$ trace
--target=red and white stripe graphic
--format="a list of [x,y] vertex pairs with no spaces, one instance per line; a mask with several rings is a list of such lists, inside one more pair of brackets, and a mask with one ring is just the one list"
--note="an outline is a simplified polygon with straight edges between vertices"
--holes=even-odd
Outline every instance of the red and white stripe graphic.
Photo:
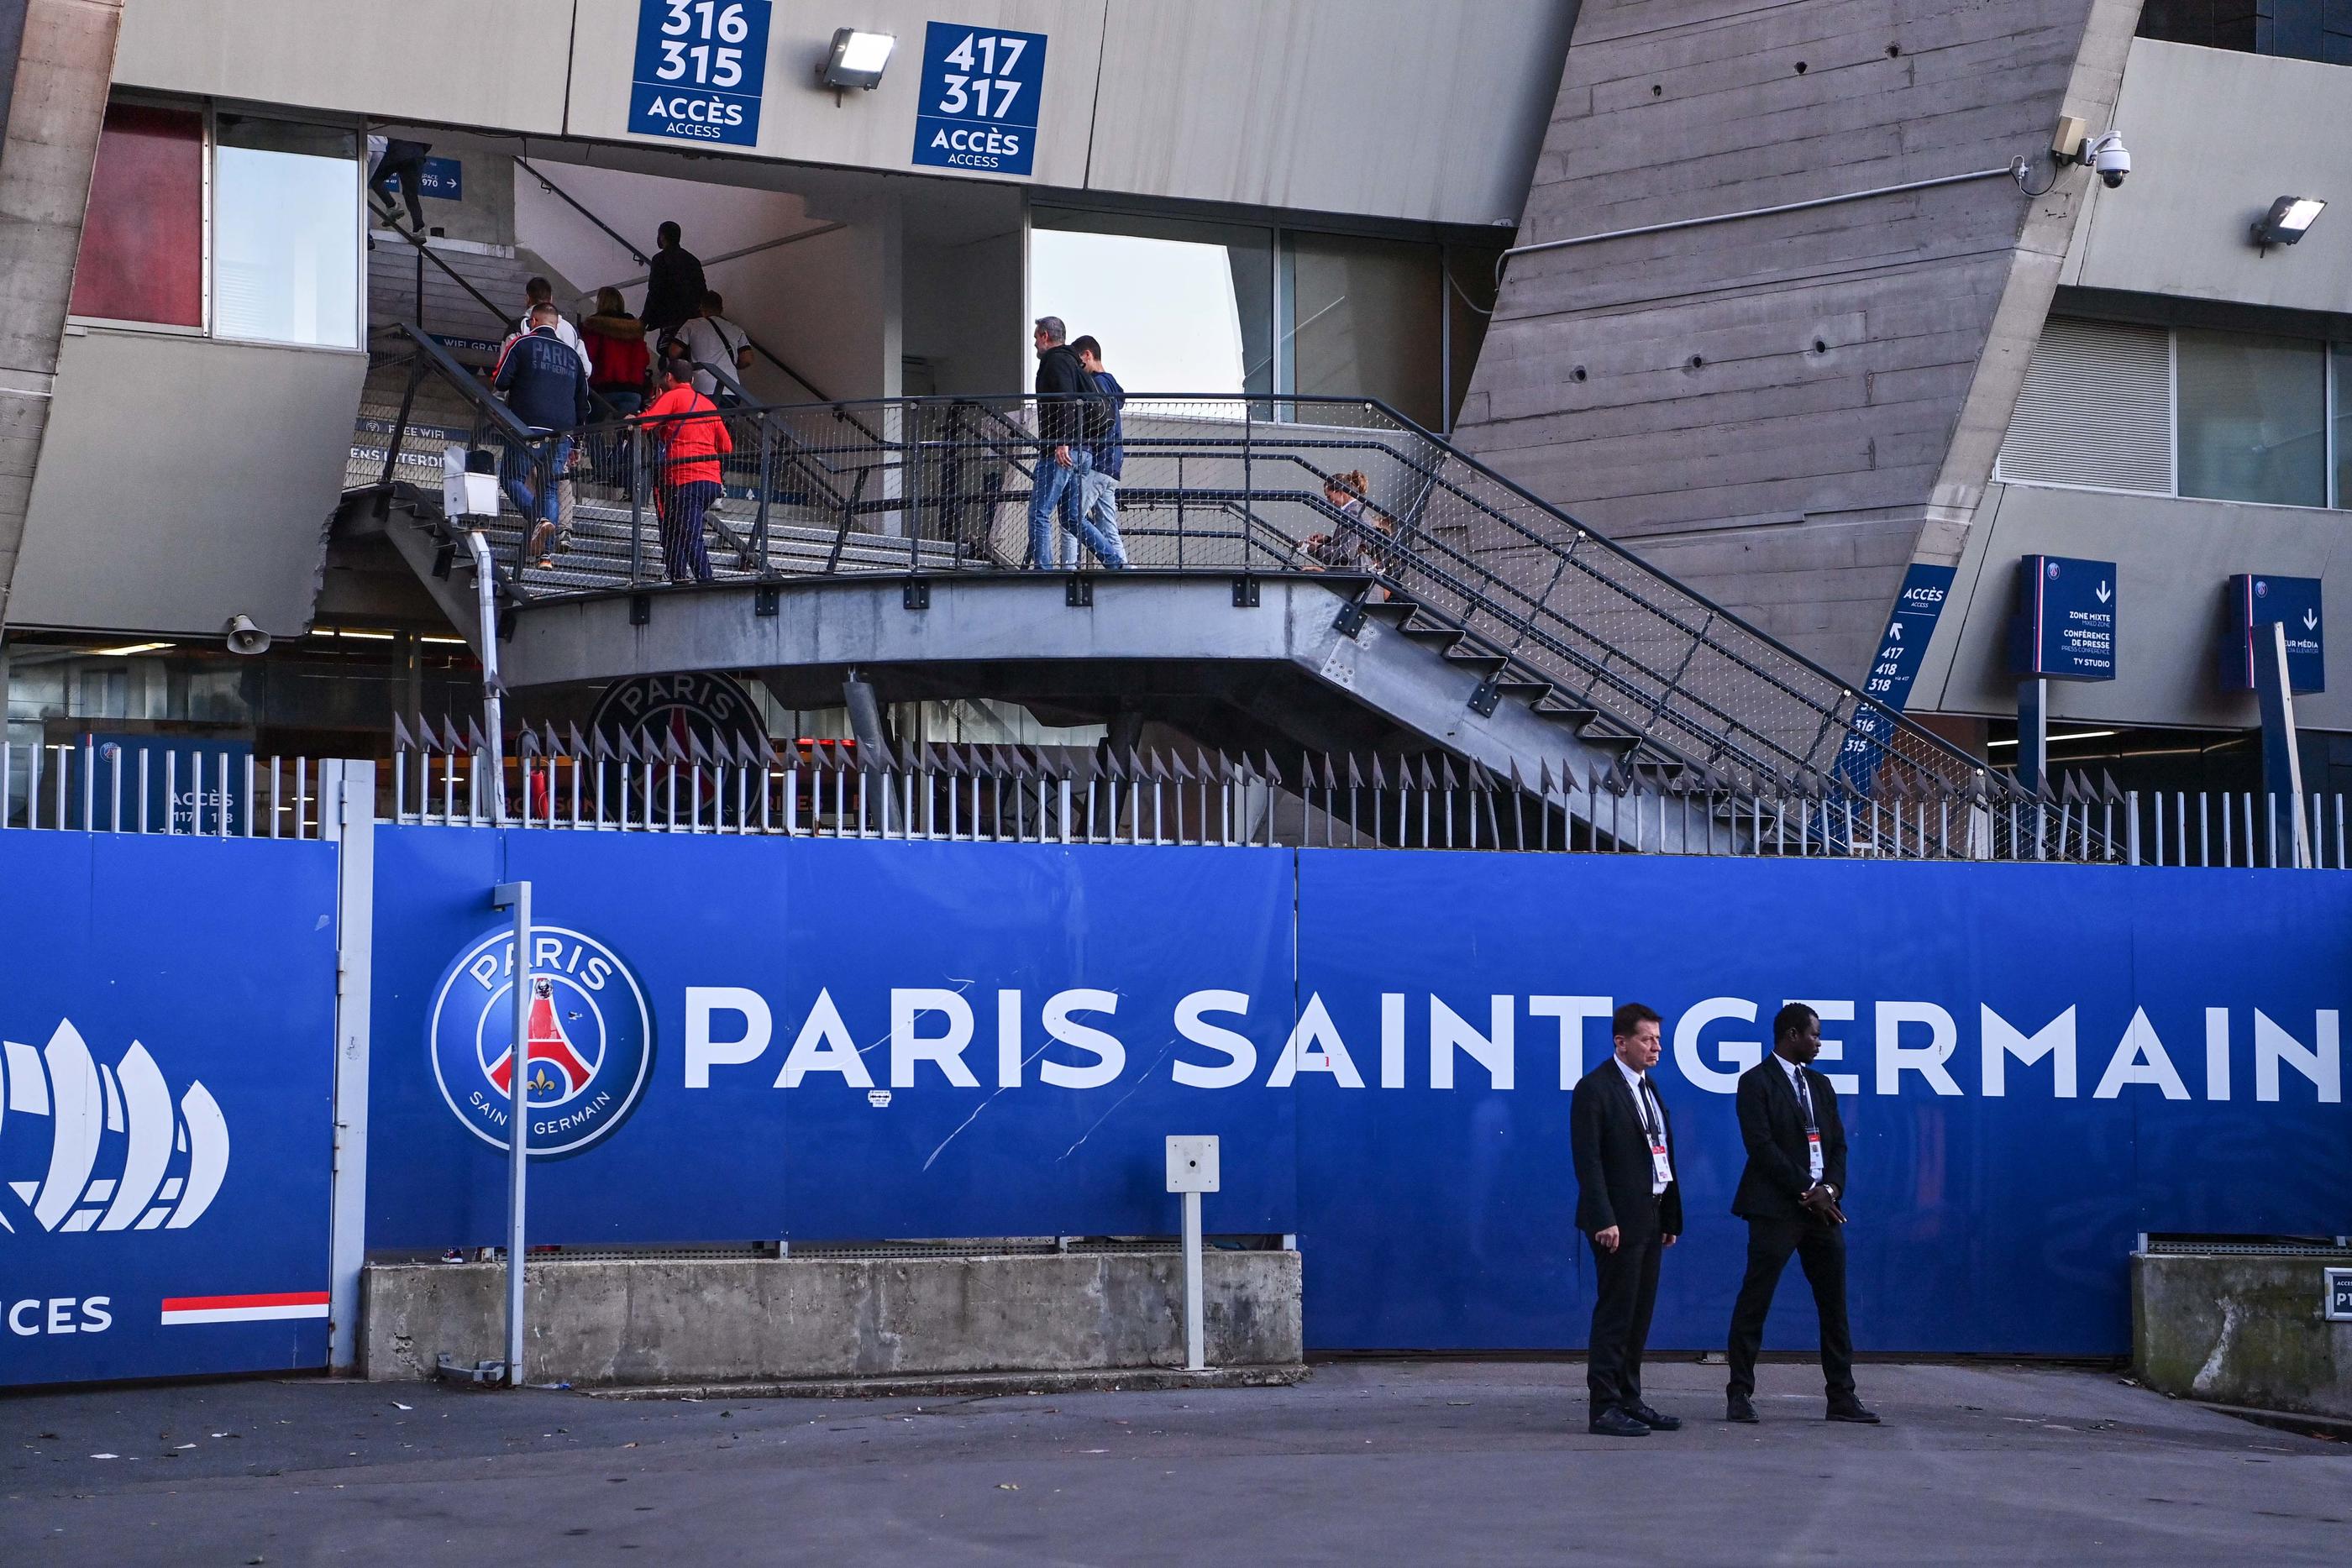
[[326,1319],[330,1312],[330,1293],[324,1291],[250,1294],[163,1298],[160,1317],[163,1325],[254,1322],[287,1319]]

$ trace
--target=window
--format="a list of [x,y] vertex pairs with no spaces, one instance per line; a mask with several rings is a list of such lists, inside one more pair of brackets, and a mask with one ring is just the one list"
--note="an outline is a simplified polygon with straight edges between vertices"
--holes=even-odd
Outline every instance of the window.
[[[1281,391],[1305,395],[1377,398],[1428,429],[1442,429],[1444,308],[1438,247],[1425,244],[1292,232],[1285,235],[1283,310],[1286,347]],[[1318,417],[1308,404],[1296,417],[1310,423]]]
[[215,331],[223,337],[340,348],[359,346],[361,198],[356,134],[352,131],[224,114],[217,120],[214,205]]
[[1103,344],[1104,364],[1132,394],[1265,392],[1273,389],[1273,230],[1244,226],[1041,208],[1032,214],[1029,317],[1054,315],[1065,319],[1072,338],[1091,334]]
[[[1059,315],[1076,336],[1092,334],[1104,344],[1105,362],[1131,392],[1253,396],[1260,417],[1312,421],[1314,407],[1284,402],[1283,395],[1378,399],[1431,430],[1447,431],[1465,392],[1492,302],[1494,264],[1500,248],[1479,238],[1467,246],[1038,205],[1030,212],[1029,315]],[[1447,267],[1455,268],[1457,287],[1447,287]]]
[[203,328],[204,116],[198,111],[115,103],[105,111],[69,300],[69,313],[81,317],[194,329]]
[[2175,333],[2178,387],[2179,494],[2190,497],[2309,507],[2327,506],[2326,350],[2318,342],[2243,334],[2184,329]]
[[346,349],[361,344],[362,220],[359,137],[355,130],[191,109],[116,102],[108,108],[97,156],[69,303],[70,314],[87,319],[205,332],[222,338]]
[[1996,474],[2003,480],[2283,506],[2352,508],[2352,346],[2270,334],[2155,326],[2053,317],[2034,347],[2016,410],[2000,447]]
[[2271,56],[2352,65],[2352,0],[2147,0],[2141,13],[2137,34],[2152,39]]

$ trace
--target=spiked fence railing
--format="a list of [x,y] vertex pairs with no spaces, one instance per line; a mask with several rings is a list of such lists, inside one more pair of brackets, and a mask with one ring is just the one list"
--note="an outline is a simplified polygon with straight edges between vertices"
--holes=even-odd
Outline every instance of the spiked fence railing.
[[[2294,866],[2294,803],[2250,796],[2144,795],[2077,773],[2049,799],[1913,795],[1863,800],[1847,790],[1734,797],[1692,785],[1685,775],[1633,763],[1599,774],[1541,763],[1534,779],[1432,755],[1303,753],[1288,760],[1212,752],[914,743],[890,750],[846,740],[717,741],[680,732],[587,734],[549,727],[522,731],[506,749],[508,826],[530,829],[1065,843],[1435,849],[1858,859],[2025,860],[2178,865]],[[415,734],[397,721],[390,779],[392,820],[421,825],[491,826],[486,744],[475,726],[446,718]],[[2347,863],[2345,798],[2315,795],[2300,804],[2315,866]]]

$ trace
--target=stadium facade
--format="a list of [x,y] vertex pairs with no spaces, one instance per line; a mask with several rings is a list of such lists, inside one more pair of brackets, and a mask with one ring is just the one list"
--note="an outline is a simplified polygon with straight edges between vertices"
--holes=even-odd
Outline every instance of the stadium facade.
[[[1841,681],[1886,695],[1945,739],[1999,768],[2018,711],[2009,639],[2025,557],[2113,563],[2114,678],[2059,687],[2053,762],[2156,781],[2242,785],[2257,767],[2255,698],[2222,673],[2233,578],[2317,580],[2322,605],[2352,594],[2340,541],[2352,494],[2352,22],[2338,0],[2285,0],[2244,16],[2210,0],[1806,0],[1759,8],[1694,0],[1494,5],[1482,0],[977,0],[959,7],[751,0],[695,13],[660,1],[24,0],[0,9],[15,53],[0,167],[0,261],[8,282],[0,474],[0,659],[15,752],[96,732],[236,737],[259,750],[363,755],[387,744],[391,720],[469,711],[485,628],[447,571],[382,505],[416,406],[414,328],[461,369],[486,363],[538,273],[574,313],[608,284],[639,302],[656,224],[675,219],[759,350],[743,388],[770,406],[1018,396],[1033,315],[1066,315],[1138,394],[1214,394],[1272,425],[1318,426],[1316,398],[1371,399],[1526,491],[1622,547]],[[730,642],[712,610],[660,611],[628,658],[570,654],[601,633],[594,604],[519,592],[512,658],[520,712],[578,716],[612,675],[728,670],[752,678],[770,735],[847,733],[840,679],[874,662],[902,735],[1078,741],[1154,724],[1202,739],[1449,739],[1397,706],[1354,728],[1285,689],[1171,674],[1238,651],[1140,629],[1111,681],[1024,676],[978,631],[914,647]],[[2302,693],[2305,784],[2336,789],[2352,768],[2352,695]],[[421,246],[367,190],[372,139],[424,145]],[[822,79],[840,28],[896,39],[871,89]],[[921,512],[898,490],[866,528],[924,563]],[[2288,240],[2255,233],[2284,196],[2337,204]],[[1517,546],[1471,532],[1458,549],[1509,587]],[[2129,152],[2120,184],[2072,160],[2109,130]],[[240,621],[271,640],[249,657],[223,647]]]

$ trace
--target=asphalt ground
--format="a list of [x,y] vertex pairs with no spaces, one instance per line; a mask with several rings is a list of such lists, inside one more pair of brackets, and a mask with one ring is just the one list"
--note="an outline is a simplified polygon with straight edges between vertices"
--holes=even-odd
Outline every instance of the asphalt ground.
[[2113,1374],[2045,1368],[1864,1364],[1861,1392],[1887,1423],[1872,1428],[1823,1422],[1817,1371],[1788,1363],[1763,1367],[1757,1427],[1721,1423],[1721,1367],[1679,1363],[1647,1369],[1650,1401],[1689,1423],[1681,1432],[1624,1441],[1587,1436],[1579,1363],[1361,1362],[1325,1365],[1297,1388],[893,1400],[617,1400],[555,1391],[471,1392],[426,1385],[268,1381],[0,1397],[0,1562],[13,1568],[80,1564],[956,1564],[1759,1563],[2342,1563],[2352,1545],[2352,1445],[2262,1427],[2129,1385]]

